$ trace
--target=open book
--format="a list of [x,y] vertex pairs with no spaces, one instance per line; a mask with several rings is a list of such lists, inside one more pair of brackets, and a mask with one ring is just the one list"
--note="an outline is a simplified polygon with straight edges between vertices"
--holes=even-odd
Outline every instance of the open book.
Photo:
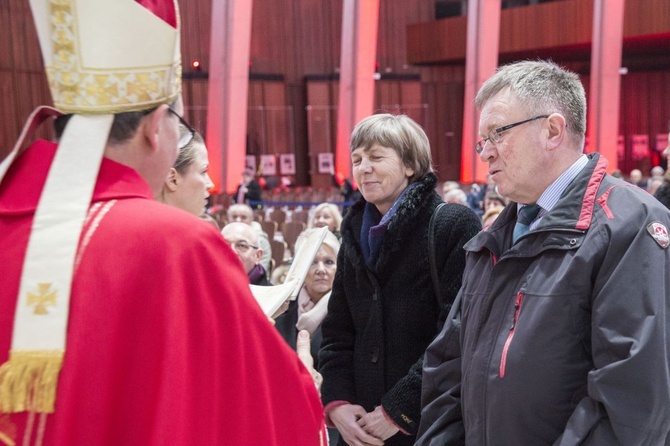
[[250,285],[252,293],[266,315],[270,317],[280,308],[283,303],[289,300],[295,300],[303,284],[313,260],[317,253],[329,229],[324,227],[311,231],[307,237],[301,244],[298,251],[295,253],[294,258],[283,284],[272,286],[264,286]]

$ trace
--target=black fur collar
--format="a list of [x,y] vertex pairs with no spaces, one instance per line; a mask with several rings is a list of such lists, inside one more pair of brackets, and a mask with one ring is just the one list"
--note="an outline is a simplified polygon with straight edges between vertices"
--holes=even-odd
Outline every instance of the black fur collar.
[[[392,250],[398,238],[407,232],[415,229],[417,216],[425,212],[430,214],[440,200],[434,190],[437,183],[437,178],[433,173],[429,173],[417,181],[417,185],[409,190],[400,204],[388,227],[384,242],[379,256],[381,261],[386,251]],[[360,234],[365,206],[367,202],[362,198],[350,208],[342,223],[341,230],[343,243],[356,246],[357,257],[363,258],[360,252]]]

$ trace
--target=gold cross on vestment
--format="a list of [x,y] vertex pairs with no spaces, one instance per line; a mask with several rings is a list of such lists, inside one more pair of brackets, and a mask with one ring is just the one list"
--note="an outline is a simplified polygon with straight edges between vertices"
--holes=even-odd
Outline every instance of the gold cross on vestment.
[[35,305],[33,314],[38,315],[44,315],[48,314],[47,307],[48,305],[52,306],[56,306],[57,291],[50,291],[51,283],[37,283],[37,293],[28,292],[27,306]]

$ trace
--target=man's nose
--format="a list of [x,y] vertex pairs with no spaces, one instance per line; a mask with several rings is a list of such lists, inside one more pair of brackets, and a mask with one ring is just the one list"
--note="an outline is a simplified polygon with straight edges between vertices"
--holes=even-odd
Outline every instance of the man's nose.
[[484,162],[488,162],[489,159],[493,157],[494,152],[495,148],[494,149],[494,144],[487,140],[484,145],[482,152],[479,155],[481,161]]

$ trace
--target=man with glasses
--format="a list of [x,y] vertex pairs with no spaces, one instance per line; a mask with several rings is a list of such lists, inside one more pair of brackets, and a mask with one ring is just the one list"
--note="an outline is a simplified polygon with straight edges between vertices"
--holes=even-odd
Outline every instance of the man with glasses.
[[0,167],[0,444],[81,445],[324,445],[323,410],[311,375],[270,324],[252,295],[240,263],[217,230],[196,216],[155,201],[181,146],[191,141],[192,131],[180,138],[179,123],[186,125],[181,94],[181,71],[178,6],[174,0],[30,0],[56,109],[39,108],[30,119],[26,130],[46,116],[70,114],[59,119],[59,127],[64,129],[58,143],[42,140],[23,145],[23,137]]
[[263,229],[260,223],[254,220],[254,212],[250,205],[241,203],[243,204],[231,204],[226,213],[228,222],[240,222],[251,226],[258,236],[258,246],[262,249],[262,253],[260,263],[268,274],[270,273],[272,268],[272,252],[270,240],[268,235]]
[[270,286],[273,284],[268,280],[266,269],[260,264],[263,252],[259,245],[259,238],[257,232],[249,225],[239,222],[233,222],[226,225],[221,232],[224,238],[235,252],[240,260],[249,279],[249,282],[253,285]]
[[525,61],[501,67],[481,88],[475,100],[481,111],[479,128],[482,139],[475,148],[500,192],[511,201],[491,227],[465,244],[467,262],[461,290],[442,331],[427,350],[423,378],[423,408],[418,445],[494,444],[499,445],[661,445],[670,442],[670,322],[670,241],[668,237],[670,213],[645,192],[607,174],[607,161],[597,153],[583,154],[586,119],[586,97],[579,77],[549,61]]

